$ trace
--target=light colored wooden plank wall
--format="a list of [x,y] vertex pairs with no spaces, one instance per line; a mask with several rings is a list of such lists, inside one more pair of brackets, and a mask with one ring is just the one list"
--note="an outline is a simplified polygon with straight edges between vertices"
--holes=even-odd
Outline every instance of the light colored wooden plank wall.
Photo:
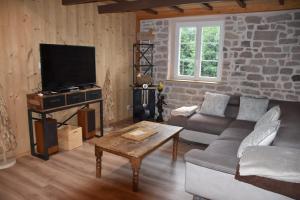
[[[131,92],[129,85],[132,79],[131,65],[132,53],[132,45],[135,40],[135,32],[136,18],[135,14],[116,14],[98,15],[96,4],[90,4],[71,6],[66,7],[61,5],[61,0],[0,0],[0,83],[3,88],[0,93],[6,98],[8,106],[9,115],[12,122],[13,129],[16,134],[18,143],[17,155],[21,155],[29,151],[29,141],[27,119],[26,94],[35,91],[41,84],[39,64],[39,43],[51,43],[75,45],[87,45],[96,47],[97,81],[98,85],[102,86],[105,78],[106,69],[110,67],[113,87],[113,97],[115,105],[114,112],[115,117],[114,121],[118,121],[130,117],[130,113],[126,109],[127,105],[132,104]],[[54,114],[60,120],[66,118],[69,113],[67,111]],[[97,116],[99,112],[98,106],[94,106],[97,110]],[[99,126],[98,119],[96,124]]]

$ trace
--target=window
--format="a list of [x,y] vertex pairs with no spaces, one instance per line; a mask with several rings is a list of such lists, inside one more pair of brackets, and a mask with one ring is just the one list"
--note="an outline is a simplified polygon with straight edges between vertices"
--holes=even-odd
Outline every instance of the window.
[[219,81],[221,76],[222,57],[223,39],[223,21],[210,21],[208,22],[179,22],[175,23],[175,50],[173,50],[173,64],[174,78],[181,80],[192,80],[215,81]]

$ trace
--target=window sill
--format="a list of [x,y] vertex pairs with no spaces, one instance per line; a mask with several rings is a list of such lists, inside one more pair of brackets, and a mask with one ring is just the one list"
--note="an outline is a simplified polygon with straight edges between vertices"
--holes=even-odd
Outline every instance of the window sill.
[[170,79],[165,80],[168,82],[181,82],[196,83],[209,84],[213,84],[215,85],[223,83],[220,81],[211,81],[195,80],[186,80]]

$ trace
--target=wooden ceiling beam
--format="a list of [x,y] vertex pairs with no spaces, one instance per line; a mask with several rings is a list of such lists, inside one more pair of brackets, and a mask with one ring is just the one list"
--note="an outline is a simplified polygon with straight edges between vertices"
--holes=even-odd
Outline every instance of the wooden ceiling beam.
[[207,9],[212,10],[213,10],[213,7],[208,3],[203,3],[201,4],[207,8]]
[[242,8],[246,8],[246,5],[245,0],[236,0],[237,4]]
[[110,1],[108,0],[62,0],[62,5],[70,5],[83,4],[90,3],[101,2]]
[[279,4],[282,5],[284,5],[284,0],[279,0]]
[[144,11],[151,14],[156,15],[158,15],[158,12],[156,10],[152,9],[143,9],[143,11]]
[[200,3],[207,3],[219,1],[221,0],[138,0],[136,1],[126,1],[114,4],[111,4],[98,6],[98,12],[101,13],[112,13],[131,12],[135,12],[140,10],[157,8],[158,7],[167,7],[176,6],[181,4]]
[[170,8],[180,13],[184,13],[184,9],[183,9],[178,6],[170,6]]

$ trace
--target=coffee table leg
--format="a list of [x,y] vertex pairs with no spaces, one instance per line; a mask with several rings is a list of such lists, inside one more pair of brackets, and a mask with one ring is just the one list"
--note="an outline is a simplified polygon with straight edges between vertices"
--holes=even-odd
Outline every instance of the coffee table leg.
[[172,158],[173,156],[173,161],[176,161],[177,159],[178,144],[179,142],[179,133],[175,135],[173,139],[173,153]]
[[101,177],[102,159],[103,151],[97,147],[95,147],[96,164],[96,177],[99,178]]
[[141,160],[139,159],[131,159],[130,161],[132,166],[133,174],[133,183],[132,188],[134,192],[137,192],[138,191],[139,179],[139,173],[141,162]]

